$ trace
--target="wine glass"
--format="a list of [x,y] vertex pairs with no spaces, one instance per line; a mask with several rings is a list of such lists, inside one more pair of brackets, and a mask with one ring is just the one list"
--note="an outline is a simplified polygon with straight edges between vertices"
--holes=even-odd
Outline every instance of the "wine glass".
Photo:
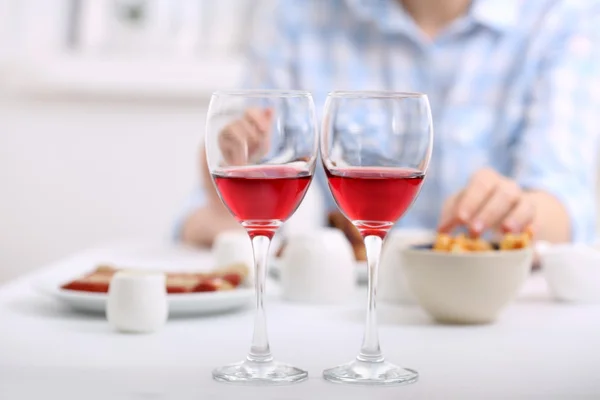
[[368,268],[368,302],[365,332],[361,349],[356,359],[350,362],[324,371],[323,375],[326,380],[339,383],[378,385],[413,383],[418,379],[418,372],[399,367],[386,361],[380,349],[377,327],[376,310],[376,294],[379,259],[383,241],[387,233],[412,204],[420,190],[431,158],[433,137],[431,113],[427,96],[419,93],[379,92],[331,92],[327,98],[320,144],[320,151],[330,190],[339,209],[357,228],[363,237],[366,249]]
[[268,252],[271,240],[278,229],[295,211],[301,202],[311,182],[314,172],[318,146],[316,118],[312,96],[306,91],[264,91],[241,90],[237,91],[220,91],[213,94],[208,111],[205,148],[209,170],[217,193],[228,210],[246,230],[251,240],[254,254],[256,310],[252,343],[249,353],[244,361],[215,369],[212,374],[215,380],[236,383],[281,384],[301,381],[307,378],[307,371],[274,360],[271,354],[266,327],[266,314],[263,306]]

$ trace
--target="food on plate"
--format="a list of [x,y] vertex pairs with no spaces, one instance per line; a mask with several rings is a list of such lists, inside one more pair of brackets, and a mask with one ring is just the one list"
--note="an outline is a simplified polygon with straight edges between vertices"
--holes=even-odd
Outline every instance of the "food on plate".
[[477,252],[497,250],[496,248],[500,250],[513,250],[525,248],[531,246],[532,234],[531,228],[520,234],[506,233],[500,241],[498,246],[496,247],[491,243],[479,237],[469,237],[465,234],[461,234],[454,236],[443,233],[438,233],[432,248],[434,251],[454,253]]
[[[244,264],[232,264],[232,265],[207,272],[194,272],[166,273],[166,285],[167,293],[174,294],[221,291],[228,290],[232,290],[239,286],[247,277],[249,273],[248,267]],[[106,265],[100,265],[93,271],[60,287],[65,290],[99,293],[108,293],[109,285],[112,278],[121,269]]]
[[100,293],[107,293],[111,277],[118,271],[111,266],[101,265],[96,268],[96,270],[76,280],[70,282],[62,286],[63,289],[69,290],[89,292]]

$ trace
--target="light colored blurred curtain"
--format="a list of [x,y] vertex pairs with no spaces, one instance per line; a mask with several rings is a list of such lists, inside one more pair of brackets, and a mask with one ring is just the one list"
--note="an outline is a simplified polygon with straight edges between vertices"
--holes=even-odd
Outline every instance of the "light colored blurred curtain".
[[15,34],[11,39],[18,47],[19,53],[34,56],[42,56],[55,53],[64,49],[67,43],[69,10],[70,0],[10,0],[13,4],[11,18],[14,18],[17,25]]
[[600,241],[600,159],[598,160],[597,173],[596,194],[597,215],[597,236]]
[[10,33],[12,25],[10,16],[11,8],[11,4],[10,0],[0,0],[0,78],[1,80],[2,72],[3,68],[8,59],[11,46],[9,42]]
[[274,19],[275,10],[278,0],[254,0],[249,2],[250,4],[251,15],[250,22],[246,26],[244,38],[245,38],[244,48],[253,43],[258,43],[263,42],[267,43],[273,41],[268,39],[269,36],[274,34]]

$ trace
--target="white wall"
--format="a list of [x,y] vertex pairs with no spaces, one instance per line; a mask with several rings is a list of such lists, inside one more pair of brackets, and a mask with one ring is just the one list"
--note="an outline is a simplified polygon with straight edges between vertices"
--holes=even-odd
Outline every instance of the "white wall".
[[[197,179],[197,153],[204,131],[207,97],[212,90],[235,85],[239,77],[235,62],[235,50],[244,44],[249,32],[254,28],[252,12],[264,17],[273,4],[271,0],[244,0],[200,1],[204,18],[198,27],[201,51],[195,47],[178,59],[171,55],[159,57],[170,69],[159,63],[147,63],[128,53],[119,62],[133,61],[124,71],[114,71],[106,67],[111,57],[89,64],[79,64],[62,52],[66,32],[67,0],[0,0],[0,282],[83,248],[122,237],[169,237],[174,220]],[[98,85],[105,92],[115,96],[115,91],[139,98],[154,98],[155,102],[58,99],[59,93],[74,92],[96,95]],[[24,89],[19,85],[49,96],[45,100],[10,96],[2,91]],[[301,213],[296,219],[300,228],[308,218]],[[185,45],[188,38],[179,35],[176,45]],[[106,42],[97,45],[109,53]],[[86,55],[94,48],[82,48]],[[68,64],[51,64],[58,60]],[[88,0],[89,5],[101,0]]]
[[[27,100],[11,98],[0,99],[0,283],[15,276],[90,246],[126,238],[170,239],[173,224],[190,192],[198,181],[197,167],[198,151],[203,139],[207,102],[148,103],[70,100]],[[288,229],[300,230],[320,223],[321,195],[316,184],[311,189],[300,209],[288,223]]]
[[0,101],[0,282],[25,271],[90,245],[123,237],[159,237],[169,235],[172,222],[196,179],[196,158],[198,146],[204,131],[205,103],[182,103],[176,104],[74,101],[41,101],[5,99]]

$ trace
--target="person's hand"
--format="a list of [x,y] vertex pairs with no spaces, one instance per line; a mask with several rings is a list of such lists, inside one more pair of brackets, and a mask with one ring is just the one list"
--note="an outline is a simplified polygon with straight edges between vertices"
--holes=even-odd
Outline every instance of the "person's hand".
[[504,176],[489,168],[478,170],[471,178],[466,188],[448,199],[444,204],[438,228],[440,232],[448,232],[459,226],[466,226],[473,235],[481,235],[485,230],[492,229],[507,232],[521,232],[529,228],[534,219],[535,208],[527,193],[522,190],[515,181]]
[[227,125],[219,135],[219,144],[226,163],[229,165],[246,165],[250,160],[259,158],[266,154],[268,149],[270,129],[272,120],[272,110],[268,109],[250,108],[245,111],[243,117]]

